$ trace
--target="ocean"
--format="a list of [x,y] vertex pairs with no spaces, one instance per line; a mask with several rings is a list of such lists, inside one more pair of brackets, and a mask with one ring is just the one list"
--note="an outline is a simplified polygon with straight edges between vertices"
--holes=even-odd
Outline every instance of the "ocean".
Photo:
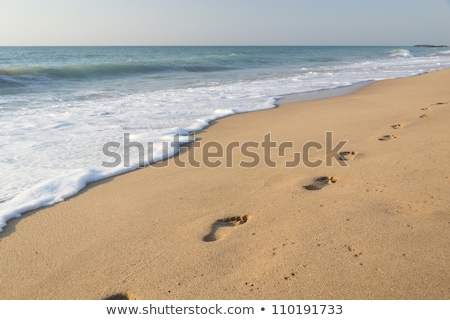
[[[8,220],[20,217],[24,212],[57,203],[78,192],[88,183],[123,173],[176,154],[180,145],[193,139],[191,133],[206,127],[212,120],[234,114],[272,108],[282,99],[293,94],[319,97],[336,88],[348,88],[376,80],[404,77],[450,67],[450,48],[405,47],[226,47],[0,47],[0,231],[5,227]],[[151,156],[142,159],[133,151],[125,162],[124,139],[153,147]],[[123,158],[112,157],[123,153]]]

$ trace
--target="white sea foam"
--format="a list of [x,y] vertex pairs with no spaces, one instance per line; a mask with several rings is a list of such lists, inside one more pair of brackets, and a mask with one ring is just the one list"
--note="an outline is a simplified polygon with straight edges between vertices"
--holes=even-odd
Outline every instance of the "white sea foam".
[[403,49],[398,49],[390,52],[390,56],[394,57],[409,58],[413,57],[413,56],[409,50]]

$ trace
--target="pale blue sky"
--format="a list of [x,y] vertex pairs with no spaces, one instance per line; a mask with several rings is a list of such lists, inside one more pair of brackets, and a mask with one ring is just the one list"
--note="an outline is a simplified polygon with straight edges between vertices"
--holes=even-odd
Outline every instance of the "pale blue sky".
[[354,0],[159,0],[0,0],[0,45],[274,45],[411,45],[419,43],[436,44],[450,44],[450,0],[380,0],[374,1]]

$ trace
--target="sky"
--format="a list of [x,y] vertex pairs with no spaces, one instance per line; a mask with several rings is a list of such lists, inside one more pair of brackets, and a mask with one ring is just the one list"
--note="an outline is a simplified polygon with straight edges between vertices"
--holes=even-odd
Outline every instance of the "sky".
[[0,0],[0,46],[10,46],[115,45],[385,45],[450,44],[450,0],[379,0],[375,1],[355,0],[165,0]]

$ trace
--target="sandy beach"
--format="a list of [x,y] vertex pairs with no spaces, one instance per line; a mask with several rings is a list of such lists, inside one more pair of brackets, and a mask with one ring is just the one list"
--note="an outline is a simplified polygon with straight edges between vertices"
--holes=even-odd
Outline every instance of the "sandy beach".
[[413,77],[375,82],[347,96],[281,105],[273,109],[231,116],[212,123],[207,129],[195,135],[197,142],[178,156],[161,163],[92,184],[79,194],[53,206],[25,214],[21,219],[11,220],[0,236],[0,299],[104,299],[118,293],[145,300],[188,299],[450,299],[450,125],[450,69]]

